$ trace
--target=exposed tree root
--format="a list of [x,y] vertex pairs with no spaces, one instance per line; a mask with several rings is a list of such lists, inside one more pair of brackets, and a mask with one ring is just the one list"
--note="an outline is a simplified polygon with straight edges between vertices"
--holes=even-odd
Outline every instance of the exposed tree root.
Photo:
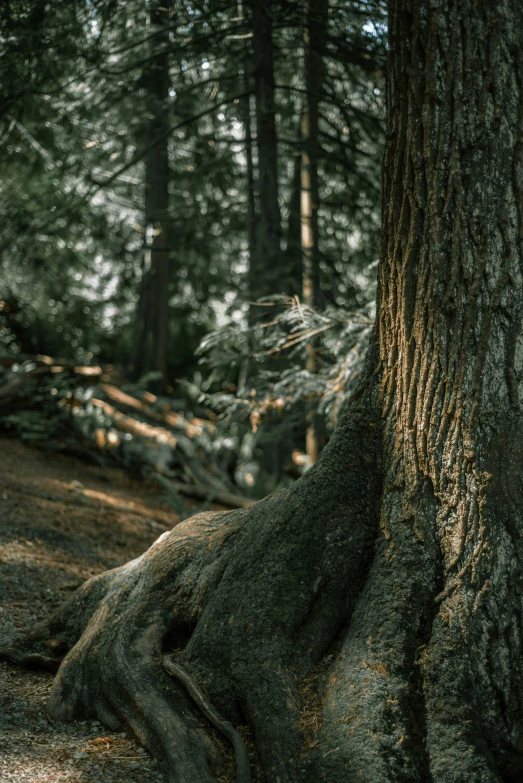
[[164,667],[169,674],[182,683],[202,713],[231,743],[234,749],[237,768],[237,783],[251,783],[252,779],[248,754],[244,741],[239,732],[234,728],[230,722],[223,719],[209,702],[190,676],[179,666],[166,656],[163,661]]
[[[518,747],[518,711],[514,691],[502,698],[501,689],[506,690],[510,675],[511,644],[497,644],[498,660],[493,655],[492,642],[499,637],[495,626],[502,621],[503,609],[495,607],[494,622],[474,614],[473,607],[477,592],[466,586],[455,593],[443,606],[435,600],[441,591],[442,556],[430,529],[437,506],[433,498],[424,497],[423,518],[405,518],[402,504],[394,498],[394,491],[382,499],[383,525],[378,537],[375,558],[339,652],[330,669],[325,695],[323,722],[309,760],[307,782],[382,783],[488,783],[515,782],[522,779],[521,740]],[[449,574],[446,579],[450,585],[455,576]]]
[[[477,591],[456,584],[455,569],[446,571],[434,523],[439,505],[427,485],[418,508],[405,503],[402,487],[392,486],[381,496],[366,467],[374,446],[361,443],[348,429],[344,436],[353,446],[343,460],[336,440],[315,468],[293,487],[250,508],[227,513],[199,514],[161,536],[141,558],[87,581],[56,614],[36,628],[17,648],[1,653],[12,662],[54,669],[63,656],[47,709],[52,720],[93,717],[112,729],[126,728],[156,757],[170,783],[215,783],[223,770],[223,754],[206,729],[206,719],[228,737],[236,752],[238,783],[250,783],[249,758],[235,726],[250,721],[267,783],[470,783],[515,783],[521,779],[518,667],[509,663],[520,650],[519,628],[511,628],[509,599],[516,572],[493,568],[489,573],[495,588],[484,605],[477,602]],[[340,646],[328,671],[322,728],[305,748],[299,725],[301,702],[299,684],[330,649],[335,639]],[[507,531],[498,528],[508,560],[517,568],[517,558]],[[381,507],[381,529],[377,533],[378,503]],[[459,613],[470,619],[468,631]],[[176,649],[176,664],[168,656]]]
[[[364,413],[364,400],[353,402],[358,416],[346,419],[344,436],[352,446],[342,458],[333,445],[316,468],[292,488],[251,507],[233,512],[197,515],[161,537],[141,558],[86,582],[63,608],[26,638],[20,648],[24,655],[47,655],[51,638],[67,652],[58,672],[47,708],[52,719],[95,717],[110,728],[126,727],[158,759],[170,783],[213,783],[220,773],[220,752],[202,725],[202,716],[221,726],[251,721],[262,766],[270,783],[293,783],[304,778],[303,739],[298,726],[301,706],[298,682],[318,662],[349,616],[368,570],[376,529],[379,476],[369,476],[368,465],[375,461],[375,426]],[[233,725],[225,729],[237,750],[239,782],[249,781],[248,761]],[[177,647],[177,678],[164,655]],[[205,705],[213,704],[214,721]]]
[[491,703],[483,702],[479,672],[470,656],[461,630],[457,627],[450,629],[445,621],[445,614],[440,613],[435,620],[431,641],[424,656],[425,689],[427,708],[427,750],[431,759],[431,772],[434,783],[466,783],[471,780],[480,783],[500,783],[504,780],[521,780],[519,776],[515,778],[501,776],[484,732],[483,715],[491,709]]
[[41,664],[48,668],[49,658],[34,649],[45,649],[50,639],[59,640],[67,652],[58,672],[48,706],[48,712],[53,719],[67,720],[80,717],[96,717],[110,728],[116,729],[125,724],[163,765],[170,780],[185,780],[197,783],[216,780],[209,769],[215,752],[189,699],[172,685],[161,664],[163,641],[167,634],[176,636],[176,626],[195,625],[204,600],[205,592],[219,577],[224,564],[221,555],[241,526],[243,520],[222,514],[209,514],[196,517],[160,538],[142,557],[85,583],[59,611],[36,629],[23,641],[21,650],[4,651],[4,657],[13,662]]
[[25,653],[14,648],[0,650],[0,659],[29,669],[34,669],[48,671],[52,673],[56,673],[60,666],[62,659],[43,655],[38,653]]
[[410,525],[395,508],[396,500],[391,496],[384,504],[382,511],[386,513],[386,528],[379,534],[375,558],[338,656],[331,668],[327,684],[323,726],[318,736],[319,743],[313,755],[312,766],[319,780],[334,782],[339,780],[352,781],[417,783],[426,779],[425,755],[416,747],[420,740],[412,696],[412,676],[420,630],[437,593],[436,574],[430,548],[422,544]]

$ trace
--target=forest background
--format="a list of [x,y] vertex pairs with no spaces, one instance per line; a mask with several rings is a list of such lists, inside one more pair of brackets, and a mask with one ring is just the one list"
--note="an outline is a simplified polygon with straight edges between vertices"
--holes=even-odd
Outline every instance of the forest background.
[[[373,318],[380,223],[380,170],[384,133],[385,4],[380,2],[220,2],[80,0],[58,3],[31,0],[1,5],[0,213],[0,333],[2,426],[29,441],[61,441],[130,467],[149,470],[201,486],[257,498],[294,479],[315,461],[334,427],[340,405],[359,372]],[[207,472],[192,459],[204,454]],[[180,507],[171,481],[171,500]]]

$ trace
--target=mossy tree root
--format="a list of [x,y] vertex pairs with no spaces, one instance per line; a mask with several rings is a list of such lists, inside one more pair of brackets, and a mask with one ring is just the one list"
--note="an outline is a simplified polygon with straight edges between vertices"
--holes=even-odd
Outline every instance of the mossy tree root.
[[497,589],[484,604],[478,602],[478,590],[465,578],[461,584],[456,581],[455,570],[446,570],[432,524],[439,507],[429,492],[415,515],[407,514],[399,492],[393,489],[382,498],[381,521],[374,560],[337,656],[330,667],[326,684],[322,727],[308,762],[307,782],[382,783],[517,783],[523,779],[522,726],[517,696],[519,635],[516,628],[501,630],[511,610],[502,607],[503,584],[516,581],[506,575],[506,567],[490,569],[490,576]]
[[[165,670],[165,655],[176,651],[176,664],[225,721],[237,725],[248,720],[253,728],[258,756],[268,781],[291,783],[304,779],[303,738],[299,729],[300,708],[299,679],[309,673],[347,623],[372,561],[379,497],[379,475],[368,466],[376,463],[376,424],[371,422],[361,394],[353,403],[351,414],[315,469],[294,486],[245,509],[232,512],[199,514],[161,536],[144,555],[120,568],[87,581],[50,620],[42,624],[20,644],[24,655],[47,655],[51,638],[55,646],[54,659],[64,654],[47,707],[53,719],[96,718],[111,729],[127,728],[156,757],[170,782],[212,783],[221,772],[221,750],[210,738],[198,700]],[[338,437],[351,444],[340,453]]]

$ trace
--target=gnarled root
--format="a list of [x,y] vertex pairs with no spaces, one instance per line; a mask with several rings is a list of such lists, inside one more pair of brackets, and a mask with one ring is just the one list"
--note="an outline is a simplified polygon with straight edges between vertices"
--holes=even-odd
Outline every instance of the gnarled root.
[[59,611],[25,638],[19,648],[3,651],[2,657],[12,662],[56,669],[60,657],[45,655],[50,646],[65,654],[56,678],[48,706],[51,718],[67,720],[82,717],[96,717],[110,728],[117,729],[124,725],[157,757],[172,780],[181,779],[197,783],[214,780],[209,764],[213,763],[213,748],[190,699],[173,684],[161,665],[164,639],[168,636],[172,643],[184,643],[186,630],[195,626],[205,601],[206,593],[220,577],[234,538],[244,521],[241,512],[237,515],[213,514],[199,515],[164,535],[140,558],[86,582]]
[[74,646],[87,626],[92,616],[97,610],[111,584],[119,579],[119,572],[128,571],[130,563],[121,568],[115,569],[93,577],[78,588],[68,601],[48,618],[35,626],[32,630],[14,646],[0,650],[0,659],[29,668],[41,669],[57,673],[65,653]]
[[339,653],[331,668],[327,682],[323,726],[317,738],[319,742],[312,756],[309,780],[350,781],[418,783],[429,778],[425,752],[418,747],[423,743],[424,718],[415,689],[419,685],[413,677],[418,645],[422,645],[437,589],[435,566],[430,551],[420,543],[410,526],[401,521],[394,530],[393,538],[389,529],[378,540],[375,558]]
[[164,657],[163,664],[167,672],[177,680],[182,683],[203,715],[230,741],[234,750],[237,769],[237,783],[251,783],[252,779],[249,759],[245,743],[241,735],[232,725],[229,721],[225,721],[217,712],[190,676],[184,670],[168,657]]
[[[418,783],[425,780],[434,783],[517,783],[523,776],[521,698],[518,656],[521,651],[519,613],[509,595],[514,581],[502,560],[502,568],[488,570],[493,587],[482,603],[478,601],[479,589],[466,578],[458,585],[454,573],[445,573],[439,545],[430,534],[430,519],[437,509],[433,498],[425,497],[424,518],[404,518],[400,503],[386,496],[382,505],[382,532],[378,537],[375,558],[338,655],[330,669],[326,687],[323,723],[310,759],[306,782],[351,783]],[[516,557],[509,561],[517,568]]]
[[[294,486],[251,507],[234,512],[196,515],[160,538],[141,558],[86,582],[59,612],[23,641],[23,655],[48,655],[50,639],[66,652],[55,681],[48,707],[52,718],[95,717],[111,728],[125,726],[153,753],[172,783],[211,783],[219,773],[220,755],[205,728],[205,711],[193,694],[202,693],[222,722],[241,723],[247,717],[253,727],[259,759],[269,782],[294,783],[303,778],[303,739],[298,728],[300,705],[298,682],[318,662],[348,619],[364,582],[373,551],[379,498],[379,476],[368,468],[375,463],[375,426],[369,419],[365,401],[361,396],[316,467]],[[170,676],[164,655],[177,648],[176,664],[189,680]],[[247,777],[245,754],[240,753],[238,768]]]
[[[50,634],[69,648],[58,672],[47,709],[53,719],[95,717],[111,728],[127,727],[164,767],[168,780],[201,783],[214,781],[220,755],[202,727],[202,717],[208,717],[193,693],[202,691],[228,722],[247,716],[253,726],[260,759],[269,779],[289,783],[300,779],[302,738],[297,726],[300,704],[296,675],[307,672],[342,624],[364,576],[373,530],[364,528],[343,530],[338,521],[334,531],[313,529],[304,523],[302,500],[286,493],[257,504],[256,509],[196,516],[161,537],[141,558],[85,583],[61,611],[27,638],[24,647],[45,644]],[[171,647],[183,647],[175,662],[186,679],[172,677],[166,654]],[[240,749],[237,780],[248,783],[248,763]],[[285,519],[287,527],[285,539],[277,537]],[[237,733],[229,732],[238,750]],[[310,481],[311,501],[316,490]]]

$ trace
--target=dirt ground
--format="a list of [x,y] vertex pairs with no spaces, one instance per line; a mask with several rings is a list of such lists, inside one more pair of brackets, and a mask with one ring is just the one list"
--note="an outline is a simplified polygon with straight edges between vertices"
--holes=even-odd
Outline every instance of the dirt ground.
[[[46,452],[0,436],[0,647],[4,647],[47,615],[86,579],[95,574],[124,563],[140,554],[164,531],[177,523],[179,518],[161,498],[161,490],[155,485],[132,479],[119,469],[93,467],[73,458]],[[152,783],[163,780],[155,764],[143,749],[123,734],[109,734],[98,722],[86,721],[53,725],[45,715],[44,707],[52,682],[52,675],[25,671],[0,662],[0,783],[26,781],[32,783],[86,783],[104,781],[119,783]]]

